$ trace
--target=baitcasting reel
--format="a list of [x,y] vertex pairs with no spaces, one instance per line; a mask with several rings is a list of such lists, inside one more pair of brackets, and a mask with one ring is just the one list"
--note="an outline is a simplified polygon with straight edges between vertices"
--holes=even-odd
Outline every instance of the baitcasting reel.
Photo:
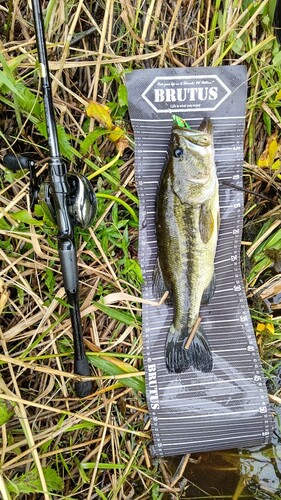
[[[89,180],[84,175],[76,173],[65,173],[66,183],[68,188],[67,205],[68,210],[73,226],[78,226],[84,228],[90,227],[93,223],[96,213],[97,205],[95,193]],[[9,153],[3,157],[3,165],[10,170],[14,172],[23,169],[29,169],[30,173],[30,188],[29,193],[31,210],[33,210],[36,203],[42,205],[43,209],[47,210],[54,222],[57,222],[56,212],[52,194],[52,188],[48,182],[44,182],[36,176],[35,166],[35,162],[24,156]]]

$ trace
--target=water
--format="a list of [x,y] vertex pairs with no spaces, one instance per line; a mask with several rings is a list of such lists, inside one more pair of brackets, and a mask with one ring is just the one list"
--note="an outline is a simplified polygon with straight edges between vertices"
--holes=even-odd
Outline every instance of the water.
[[[253,448],[249,450],[231,450],[197,454],[193,454],[185,470],[184,477],[187,481],[182,480],[183,490],[178,498],[182,500],[224,499],[239,500],[262,500],[281,499],[281,408],[273,406],[276,424],[271,446],[264,448]],[[174,457],[166,462],[173,476],[180,462],[181,457]]]

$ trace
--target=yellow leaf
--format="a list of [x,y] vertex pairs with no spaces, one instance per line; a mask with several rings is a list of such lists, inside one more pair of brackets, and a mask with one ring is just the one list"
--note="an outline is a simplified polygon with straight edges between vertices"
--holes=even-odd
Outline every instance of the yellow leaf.
[[261,167],[272,167],[273,164],[278,153],[279,147],[279,145],[277,141],[277,133],[275,133],[267,139],[267,143],[265,149],[261,155],[258,161],[258,166]]
[[279,146],[276,140],[274,139],[270,142],[269,147],[268,158],[269,164],[271,167],[274,162],[276,155],[278,151]]
[[274,334],[275,332],[275,328],[273,324],[269,323],[266,324],[266,329],[270,334]]
[[108,106],[93,101],[91,102],[90,102],[86,109],[87,116],[93,118],[98,121],[101,125],[110,130],[112,130],[114,127],[110,114],[110,109]]
[[277,93],[275,98],[275,102],[276,101],[281,99],[281,88]]
[[274,170],[278,170],[280,168],[281,164],[281,160],[279,159],[277,159],[272,165],[272,169]]
[[116,126],[113,130],[108,136],[111,141],[114,142],[118,141],[118,140],[126,134],[124,132],[120,127]]
[[267,333],[274,334],[275,330],[274,325],[270,323],[262,324],[264,323],[258,323],[256,328],[256,332],[260,334],[263,333]]

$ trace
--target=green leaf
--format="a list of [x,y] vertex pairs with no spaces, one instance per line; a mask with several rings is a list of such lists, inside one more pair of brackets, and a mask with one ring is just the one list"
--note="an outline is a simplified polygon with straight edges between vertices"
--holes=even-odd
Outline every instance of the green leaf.
[[248,283],[254,284],[258,276],[266,269],[272,265],[272,260],[266,256],[260,260],[251,270],[247,278]]
[[41,105],[38,100],[37,96],[28,88],[21,82],[16,82],[15,86],[16,86],[17,91],[19,92],[19,96],[18,103],[23,110],[29,113],[32,113],[36,118],[41,119],[42,119],[43,115],[42,110],[43,112]]
[[47,287],[50,294],[53,295],[54,290],[55,288],[56,282],[52,269],[48,268],[46,268],[45,277],[45,283]]
[[126,86],[124,84],[120,84],[118,88],[118,101],[120,106],[128,106],[128,95]]
[[281,51],[279,51],[274,57],[272,60],[273,66],[278,67],[280,67],[281,61]]
[[240,38],[238,38],[232,46],[232,51],[236,54],[240,55],[241,56],[245,53],[244,46],[244,41]]
[[137,323],[136,319],[132,317],[132,315],[121,311],[118,309],[110,307],[105,305],[100,302],[97,302],[93,301],[93,304],[100,310],[109,316],[113,318],[122,323],[129,325],[136,325]]
[[116,197],[110,194],[104,193],[96,193],[96,197],[99,198],[106,198],[122,205],[131,215],[133,219],[137,222],[138,222],[138,218],[136,214],[129,204],[128,205],[125,201],[118,197]]
[[[27,473],[15,476],[7,485],[8,490],[14,493],[19,494],[42,493],[42,488],[41,481],[37,469],[33,469]],[[63,488],[63,483],[62,478],[58,475],[56,471],[50,467],[44,468],[44,474],[47,486],[49,491],[61,491]]]
[[[69,136],[66,132],[64,128],[61,124],[57,124],[56,129],[57,127],[57,131],[59,144],[61,156],[62,156],[72,161],[75,150],[71,145],[69,140]],[[47,139],[47,135],[46,124],[45,122],[40,122],[36,124],[36,126],[40,133]]]
[[152,485],[151,492],[151,500],[161,500],[163,497],[163,493],[160,493],[159,490],[159,484],[155,483]]
[[20,210],[9,215],[13,218],[18,221],[23,222],[30,225],[32,224],[38,226],[42,226],[43,222],[44,221],[40,221],[32,217],[27,210]]
[[9,231],[11,230],[11,226],[8,223],[4,218],[1,218],[0,221],[0,228],[1,230],[5,230]]
[[266,129],[267,135],[270,136],[271,136],[271,119],[269,115],[265,112],[263,112],[263,119]]
[[48,205],[45,200],[40,200],[40,205],[35,205],[34,210],[34,214],[39,217],[43,217],[43,223],[53,228],[57,226],[56,225],[55,221],[54,221]]
[[47,485],[49,491],[59,491],[63,489],[63,481],[62,479],[55,470],[50,467],[44,469],[44,474]]
[[[144,377],[138,376],[130,377],[130,373],[132,374],[137,370],[132,366],[123,362],[119,366],[111,361],[110,359],[102,358],[102,353],[97,356],[93,354],[88,355],[90,363],[101,370],[105,374],[114,376],[117,375],[128,374],[128,377],[120,379],[117,381],[124,386],[129,387],[144,394],[145,394],[145,384]],[[121,367],[126,365],[126,371]]]
[[101,500],[108,500],[107,498],[103,493],[103,492],[96,487],[95,486],[95,490],[97,494],[98,494]]
[[10,419],[14,414],[14,408],[15,404],[0,398],[0,426],[1,426],[8,422]]
[[89,149],[96,140],[100,137],[109,133],[109,131],[104,128],[98,127],[97,128],[88,134],[85,139],[81,142],[80,146],[80,150],[82,154],[83,154],[87,153]]
[[20,98],[21,96],[14,84],[13,84],[2,70],[0,72],[0,87],[4,85],[13,93],[16,95]]

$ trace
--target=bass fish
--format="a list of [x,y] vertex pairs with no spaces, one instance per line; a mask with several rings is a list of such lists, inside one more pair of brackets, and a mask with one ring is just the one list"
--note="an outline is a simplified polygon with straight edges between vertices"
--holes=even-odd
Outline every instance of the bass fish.
[[213,358],[205,332],[201,325],[195,328],[200,321],[199,314],[200,306],[209,302],[215,290],[214,264],[219,228],[219,205],[218,182],[214,158],[213,131],[210,119],[204,119],[198,130],[190,129],[180,117],[174,117],[168,160],[163,170],[158,191],[156,213],[156,228],[158,247],[158,259],[154,279],[154,287],[161,295],[168,290],[173,309],[173,321],[166,338],[166,365],[169,372],[181,373],[192,367],[203,372],[211,372],[213,365]]

